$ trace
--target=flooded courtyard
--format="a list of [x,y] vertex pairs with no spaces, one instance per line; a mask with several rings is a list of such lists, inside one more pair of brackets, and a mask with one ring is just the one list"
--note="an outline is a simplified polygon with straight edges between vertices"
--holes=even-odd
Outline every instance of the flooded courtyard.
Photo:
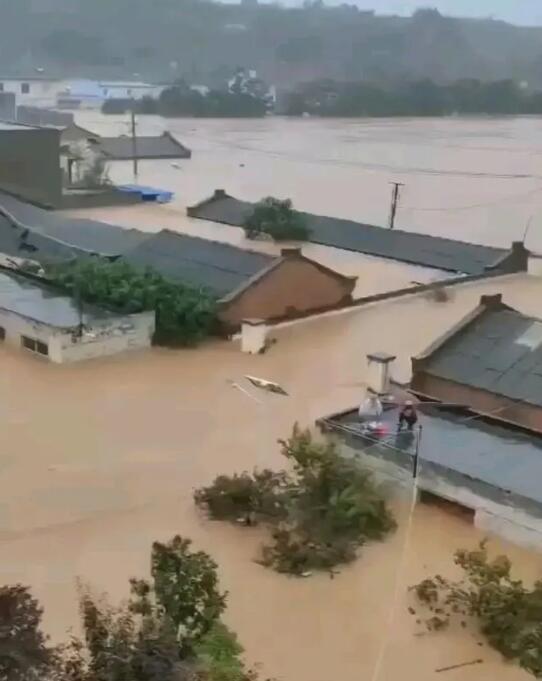
[[[407,586],[437,572],[453,574],[452,555],[457,547],[474,547],[483,537],[467,521],[432,507],[418,505],[409,527],[407,507],[393,502],[400,528],[388,541],[363,548],[360,559],[331,579],[325,574],[302,580],[280,576],[254,562],[262,538],[259,532],[209,522],[197,513],[192,502],[193,489],[224,473],[281,464],[276,439],[288,435],[295,420],[309,425],[322,416],[357,404],[367,351],[381,350],[396,353],[399,378],[408,378],[409,359],[477,304],[481,293],[502,292],[491,281],[461,294],[458,287],[448,308],[421,298],[414,303],[397,302],[338,318],[285,329],[274,349],[264,356],[243,356],[235,344],[218,342],[190,351],[156,350],[74,366],[50,366],[20,352],[0,349],[0,398],[3,426],[0,432],[2,583],[28,583],[45,607],[45,625],[55,641],[64,638],[67,628],[77,626],[76,579],[81,579],[116,602],[127,595],[128,577],[147,574],[151,543],[180,533],[217,559],[222,586],[229,591],[227,618],[245,646],[247,660],[278,681],[427,681],[441,676],[435,670],[482,658],[484,664],[451,670],[445,676],[462,681],[519,681],[529,677],[515,666],[506,665],[471,632],[460,630],[423,636],[408,612]],[[236,242],[239,230],[190,221],[183,210],[221,187],[240,198],[255,200],[267,194],[292,198],[297,208],[385,225],[392,180],[404,182],[397,227],[501,246],[523,237],[528,223],[527,246],[542,249],[542,126],[537,119],[370,121],[222,121],[166,120],[140,117],[139,134],[157,134],[167,127],[194,151],[192,160],[177,164],[155,161],[141,162],[139,182],[175,190],[176,200],[170,205],[91,210],[105,221],[156,231],[164,227]],[[506,284],[505,302],[542,317],[541,281],[518,277]],[[283,383],[290,397],[263,396],[259,403],[231,386],[249,373]],[[541,577],[542,557],[492,538],[491,550],[506,552],[526,580]],[[127,134],[126,117],[108,117],[85,111],[77,122],[99,133]],[[131,163],[111,164],[112,180],[132,181]],[[379,278],[379,263],[374,261],[371,277]]]

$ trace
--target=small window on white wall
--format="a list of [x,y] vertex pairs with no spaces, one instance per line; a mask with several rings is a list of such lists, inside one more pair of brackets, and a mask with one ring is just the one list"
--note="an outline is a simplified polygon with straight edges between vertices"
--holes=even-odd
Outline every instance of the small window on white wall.
[[21,338],[21,344],[24,348],[41,355],[48,356],[48,345],[45,343],[36,339],[22,335]]
[[24,94],[29,94],[30,92],[30,84],[28,83],[22,83],[21,86],[21,93]]

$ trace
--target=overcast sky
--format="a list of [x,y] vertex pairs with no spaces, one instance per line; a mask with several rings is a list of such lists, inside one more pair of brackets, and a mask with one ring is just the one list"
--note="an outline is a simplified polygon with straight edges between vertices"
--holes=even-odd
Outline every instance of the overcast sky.
[[434,7],[443,13],[454,16],[487,17],[492,17],[523,25],[542,25],[542,0],[325,0],[330,4],[340,4],[344,1],[356,4],[363,9],[375,9],[378,14],[391,13],[409,15],[419,7]]

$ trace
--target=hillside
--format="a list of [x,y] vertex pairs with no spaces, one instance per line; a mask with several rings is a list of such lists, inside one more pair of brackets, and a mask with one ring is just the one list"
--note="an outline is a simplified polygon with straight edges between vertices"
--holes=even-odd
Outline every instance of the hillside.
[[283,8],[276,5],[259,5],[253,0],[244,0],[242,4],[220,4],[201,0],[55,0],[0,0],[0,61],[3,75],[23,73],[38,67],[62,76],[125,77],[170,81],[179,78],[211,85],[222,84],[237,66],[257,69],[263,77],[282,87],[317,78],[344,80],[366,79],[383,82],[426,77],[443,82],[467,76],[487,80],[514,78],[527,81],[534,87],[542,86],[542,28],[520,28],[499,21],[450,19],[432,10],[422,10],[411,18],[383,17],[346,5],[329,9],[317,1],[302,8]]

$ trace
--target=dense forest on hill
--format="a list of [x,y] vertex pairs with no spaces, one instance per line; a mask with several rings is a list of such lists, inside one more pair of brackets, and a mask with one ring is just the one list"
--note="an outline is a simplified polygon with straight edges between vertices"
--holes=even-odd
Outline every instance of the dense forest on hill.
[[499,21],[444,18],[435,10],[420,10],[410,19],[359,11],[354,5],[327,7],[319,0],[307,0],[302,8],[286,8],[276,4],[257,4],[257,0],[243,0],[241,4],[225,4],[197,0],[0,0],[0,61],[5,75],[18,75],[36,68],[45,73],[66,76],[124,78],[137,76],[143,79],[173,81],[183,78],[189,82],[220,87],[238,66],[256,69],[261,77],[281,87],[323,78],[351,82],[363,80],[389,84],[407,79],[413,81],[426,78],[442,83],[466,77],[489,81],[511,78],[527,82],[535,88],[542,86],[542,28],[520,28]]

